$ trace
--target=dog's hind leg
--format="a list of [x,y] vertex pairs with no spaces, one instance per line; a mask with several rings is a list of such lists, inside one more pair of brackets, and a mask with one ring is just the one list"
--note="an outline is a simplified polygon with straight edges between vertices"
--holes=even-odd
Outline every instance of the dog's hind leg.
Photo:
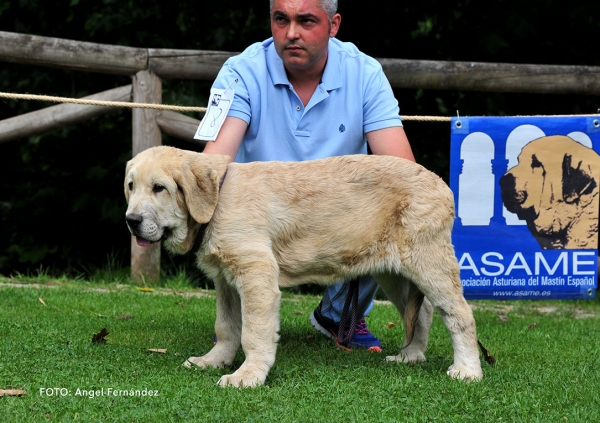
[[397,356],[389,356],[385,358],[389,361],[398,361],[408,363],[415,363],[425,361],[425,351],[427,347],[430,327],[432,320],[432,313],[433,309],[430,302],[423,295],[413,283],[399,275],[380,275],[375,278],[388,298],[396,307],[402,316],[404,321],[405,339],[400,352]]
[[187,368],[194,364],[202,368],[209,367],[222,367],[231,365],[241,344],[241,329],[242,325],[241,314],[241,306],[239,294],[235,288],[228,284],[224,279],[215,282],[216,302],[216,314],[215,331],[218,341],[211,351],[205,355],[200,357],[189,357],[184,364]]
[[477,380],[482,378],[482,373],[477,342],[476,329],[472,311],[464,298],[459,273],[459,268],[449,234],[438,233],[430,238],[428,243],[413,246],[414,253],[408,271],[412,273],[411,278],[420,291],[424,293],[434,307],[440,314],[451,336],[454,353],[454,361],[447,372],[451,377],[469,380]]

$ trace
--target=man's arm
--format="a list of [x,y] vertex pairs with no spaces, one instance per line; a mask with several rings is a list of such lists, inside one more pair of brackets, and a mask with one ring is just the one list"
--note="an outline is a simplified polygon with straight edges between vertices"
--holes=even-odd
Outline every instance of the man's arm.
[[235,160],[235,158],[243,140],[248,125],[244,120],[234,117],[229,116],[225,120],[220,130],[216,140],[207,142],[203,152],[209,154],[219,154],[228,155],[231,161]]
[[396,126],[373,131],[366,133],[367,140],[372,153],[378,155],[385,155],[396,156],[408,159],[414,162],[415,160],[411,147],[403,127]]

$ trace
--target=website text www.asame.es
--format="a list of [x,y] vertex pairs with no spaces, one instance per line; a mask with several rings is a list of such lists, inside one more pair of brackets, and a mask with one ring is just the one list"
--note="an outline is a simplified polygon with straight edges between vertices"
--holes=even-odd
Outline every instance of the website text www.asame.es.
[[496,297],[545,297],[551,295],[551,291],[524,290],[519,290],[515,291],[493,291],[492,295]]

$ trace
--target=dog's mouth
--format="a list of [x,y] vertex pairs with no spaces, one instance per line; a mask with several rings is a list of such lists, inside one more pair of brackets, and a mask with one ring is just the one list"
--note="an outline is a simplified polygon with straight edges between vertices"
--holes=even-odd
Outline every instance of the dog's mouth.
[[141,246],[142,247],[146,247],[156,242],[163,241],[167,240],[169,237],[171,232],[169,228],[165,228],[162,235],[158,240],[154,241],[144,238],[138,235],[135,235],[137,245]]
[[152,242],[152,241],[145,239],[139,236],[136,236],[136,242],[138,246],[145,247],[149,246]]

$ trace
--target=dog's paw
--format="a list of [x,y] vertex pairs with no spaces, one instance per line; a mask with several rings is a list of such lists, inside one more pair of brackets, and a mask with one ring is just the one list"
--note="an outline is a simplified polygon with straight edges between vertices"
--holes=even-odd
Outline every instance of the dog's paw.
[[454,364],[448,368],[447,373],[449,376],[455,379],[459,379],[467,381],[479,381],[483,378],[483,374],[481,368],[477,368],[473,369],[465,366],[460,367]]
[[219,386],[224,387],[231,386],[239,388],[255,387],[263,385],[266,378],[266,375],[245,372],[241,372],[238,370],[232,374],[223,376],[219,379],[218,384]]
[[184,367],[191,368],[195,365],[201,368],[209,368],[207,367],[220,368],[225,367],[227,364],[222,360],[208,360],[205,355],[201,357],[190,357],[182,364]]
[[386,359],[387,361],[400,362],[409,364],[413,364],[420,363],[426,361],[426,358],[422,351],[415,350],[411,351],[407,349],[406,351],[402,351],[396,356],[387,356]]

